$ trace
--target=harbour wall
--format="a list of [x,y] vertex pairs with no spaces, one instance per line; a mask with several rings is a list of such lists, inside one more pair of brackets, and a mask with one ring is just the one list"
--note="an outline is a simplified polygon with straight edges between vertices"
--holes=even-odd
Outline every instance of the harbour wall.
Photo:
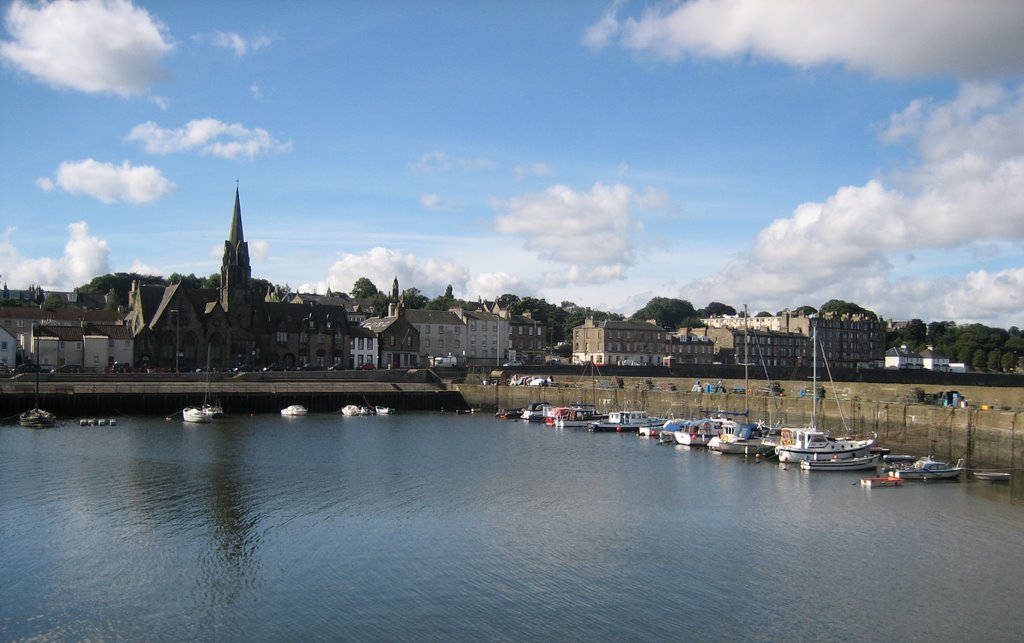
[[[961,393],[968,398],[967,406],[948,406],[907,402],[906,398],[915,387],[907,385],[837,383],[834,389],[825,386],[825,396],[819,400],[818,423],[823,429],[837,435],[877,436],[879,444],[899,453],[926,455],[953,461],[963,457],[969,466],[982,468],[1020,469],[1024,464],[1024,389],[996,390],[986,387],[962,387]],[[779,395],[743,394],[743,381],[723,381],[724,393],[693,392],[690,379],[684,391],[680,381],[653,381],[646,379],[613,379],[598,383],[581,379],[561,381],[549,387],[466,384],[453,384],[471,408],[485,410],[521,408],[534,401],[546,401],[557,406],[580,402],[593,404],[603,411],[628,408],[643,409],[654,415],[681,418],[701,417],[717,411],[743,412],[748,407],[750,419],[800,426],[809,425],[813,414],[813,397],[805,382],[781,382],[783,389],[795,393]],[[999,400],[998,404],[972,404],[971,399]]]

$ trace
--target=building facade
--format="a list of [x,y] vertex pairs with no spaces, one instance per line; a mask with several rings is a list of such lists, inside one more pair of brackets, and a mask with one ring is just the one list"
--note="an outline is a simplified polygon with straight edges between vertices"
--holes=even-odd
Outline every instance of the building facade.
[[573,362],[580,364],[592,363],[602,365],[660,365],[667,355],[670,332],[652,323],[609,320],[598,322],[588,317],[583,324],[573,329]]

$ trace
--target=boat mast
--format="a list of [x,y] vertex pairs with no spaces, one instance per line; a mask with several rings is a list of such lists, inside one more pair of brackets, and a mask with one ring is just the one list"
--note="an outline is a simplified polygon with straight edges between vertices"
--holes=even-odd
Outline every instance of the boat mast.
[[744,395],[745,409],[747,413],[747,420],[749,423],[749,393],[750,389],[749,384],[749,345],[748,330],[749,320],[748,307],[744,303],[744,380],[745,384],[744,389]]
[[817,428],[818,405],[817,386],[817,332],[816,315],[811,315],[810,320],[812,332],[812,354],[813,358],[812,367],[812,420],[811,424],[812,428]]

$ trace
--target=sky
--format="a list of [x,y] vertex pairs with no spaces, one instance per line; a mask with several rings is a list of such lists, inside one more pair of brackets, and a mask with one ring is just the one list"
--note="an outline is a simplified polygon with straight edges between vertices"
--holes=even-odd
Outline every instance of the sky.
[[348,291],[361,276],[387,291],[394,279],[432,299],[452,285],[454,296],[473,301],[511,293],[631,315],[654,297],[684,298],[698,308],[717,301],[754,314],[843,299],[890,318],[1024,327],[1024,27],[1024,3],[1001,0],[779,0],[603,1],[232,1],[18,0],[4,4],[0,48],[0,281],[15,289],[69,290],[112,272],[207,275],[218,272],[237,186],[254,276],[304,292]]

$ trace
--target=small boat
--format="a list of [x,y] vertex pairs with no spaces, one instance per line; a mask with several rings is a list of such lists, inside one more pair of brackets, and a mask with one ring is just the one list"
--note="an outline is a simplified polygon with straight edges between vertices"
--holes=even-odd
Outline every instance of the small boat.
[[308,413],[307,408],[301,405],[295,404],[296,405],[291,405],[281,410],[281,415],[286,416],[304,416]]
[[800,460],[800,466],[802,470],[815,471],[844,471],[873,469],[877,467],[878,461],[878,455],[869,455],[867,456],[848,458],[839,458],[838,456],[828,459],[818,459]]
[[608,413],[608,419],[590,423],[589,430],[593,432],[637,432],[643,427],[658,427],[664,425],[665,419],[649,416],[645,410],[636,410],[632,411],[619,411]]
[[987,471],[973,471],[973,475],[976,479],[993,482],[1008,482],[1011,478],[1011,474],[1007,472]]
[[721,422],[713,418],[705,418],[680,422],[675,420],[668,420],[663,427],[664,431],[671,432],[676,442],[681,445],[693,447],[706,447],[710,440],[721,433],[723,429]]
[[502,419],[521,419],[522,417],[523,409],[519,408],[513,409],[501,409],[496,412],[496,417]]
[[768,449],[774,449],[774,445],[769,446],[764,443],[767,431],[764,427],[756,423],[739,423],[729,419],[720,419],[721,432],[710,439],[707,444],[709,450],[723,454],[756,455]]
[[931,480],[934,479],[957,479],[965,469],[958,462],[957,466],[950,467],[948,463],[934,460],[930,457],[925,457],[917,460],[913,463],[903,468],[895,468],[894,475],[900,478],[909,479]]
[[201,408],[205,412],[212,418],[216,419],[223,418],[225,415],[224,411],[221,405],[213,403],[204,403]]
[[860,482],[861,485],[867,487],[893,487],[902,485],[903,481],[902,479],[893,477],[874,477],[870,478],[862,478]]
[[34,408],[25,411],[19,415],[19,426],[27,428],[49,428],[55,426],[56,420],[56,416],[51,412],[38,408]]
[[593,405],[581,403],[573,403],[556,414],[554,424],[558,428],[589,428],[590,424],[608,418],[605,414],[599,412]]
[[343,407],[341,410],[342,415],[351,417],[371,415],[369,407],[350,404]]
[[531,402],[522,411],[521,419],[531,422],[545,422],[546,410],[550,407],[550,403],[543,401]]
[[214,417],[201,407],[185,407],[182,412],[182,417],[183,421],[193,423],[210,423]]
[[376,415],[391,415],[396,413],[396,410],[394,408],[383,406],[375,406],[374,409]]

